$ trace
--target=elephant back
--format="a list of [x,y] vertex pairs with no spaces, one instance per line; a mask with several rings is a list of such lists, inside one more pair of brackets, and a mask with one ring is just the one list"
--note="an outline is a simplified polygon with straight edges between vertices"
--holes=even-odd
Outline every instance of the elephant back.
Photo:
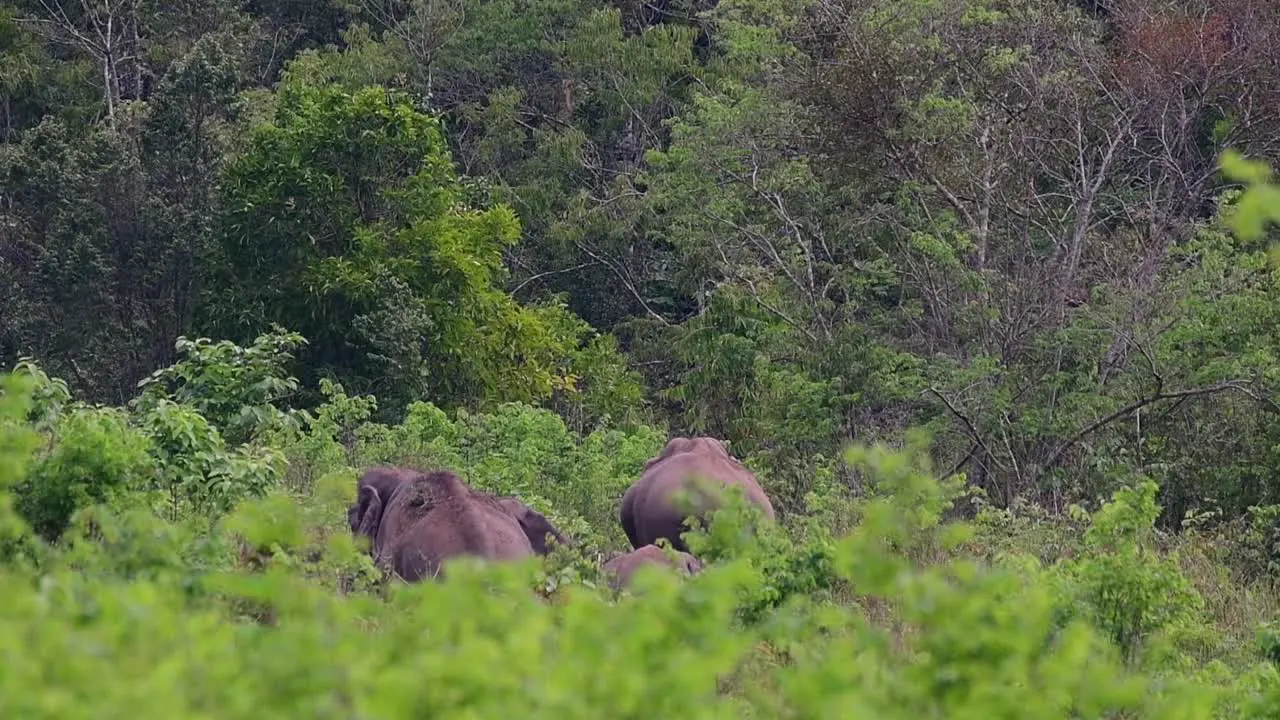
[[419,474],[408,483],[402,485],[393,501],[387,506],[387,513],[392,516],[392,538],[424,523],[450,528],[457,538],[454,542],[473,548],[483,547],[485,543],[485,529],[491,522],[490,513],[485,513],[485,498],[471,489],[453,472],[440,470]]
[[647,461],[643,470],[647,471],[652,467],[676,455],[688,453],[711,457],[722,457],[733,463],[738,462],[731,456],[722,442],[715,438],[703,436],[697,437],[677,437],[670,439],[657,456]]
[[454,473],[445,470],[422,474],[399,489],[387,510],[387,527],[394,529],[395,535],[388,537],[384,558],[403,579],[410,581],[440,574],[444,560],[463,554],[494,560],[516,559],[533,554],[530,542],[518,522],[503,510],[494,497],[466,486]]
[[636,572],[644,565],[657,565],[675,569],[689,575],[697,574],[702,568],[701,563],[692,555],[686,552],[676,551],[674,560],[661,548],[653,544],[649,544],[612,558],[602,566],[602,570],[609,578],[610,585],[616,590],[629,586]]
[[[637,484],[647,485],[652,493],[666,500],[682,489],[693,489],[695,478],[705,479],[720,485],[741,487],[748,500],[759,507],[770,520],[774,517],[772,504],[749,468],[729,454],[721,442],[711,437],[674,438],[659,456],[646,468]],[[706,506],[703,511],[712,509]]]
[[[719,505],[718,501],[698,491],[697,478],[722,487],[740,487],[748,501],[760,508],[766,519],[773,521],[775,517],[771,502],[747,467],[729,454],[721,442],[711,437],[678,438],[670,440],[661,453],[647,464],[640,477],[624,494],[619,512],[619,519],[632,546],[638,549],[665,536],[677,550],[688,550],[681,537],[686,517],[691,515],[705,521],[707,514]],[[674,497],[683,490],[687,490],[695,505],[687,510],[680,509]]]

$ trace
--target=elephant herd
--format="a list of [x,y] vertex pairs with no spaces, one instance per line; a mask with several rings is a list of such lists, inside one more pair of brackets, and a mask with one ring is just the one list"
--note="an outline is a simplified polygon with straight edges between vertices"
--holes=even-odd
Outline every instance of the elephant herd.
[[[549,540],[568,546],[575,545],[543,515],[512,496],[497,496],[472,488],[449,470],[420,471],[391,467],[373,467],[358,478],[355,502],[348,508],[348,522],[352,533],[368,538],[374,562],[408,582],[442,576],[442,566],[449,558],[466,555],[493,561],[513,560],[550,553]],[[601,568],[615,589],[626,587],[639,567],[650,564],[667,565],[693,575],[701,570],[701,564],[689,551],[681,536],[688,516],[704,521],[716,505],[706,495],[698,495],[695,479],[708,480],[721,487],[738,487],[769,521],[775,520],[774,508],[752,473],[728,452],[719,440],[707,437],[672,438],[657,456],[648,461],[638,480],[627,489],[621,500],[619,519],[633,550],[607,560]],[[655,543],[665,537],[677,553],[675,562]],[[689,490],[693,505],[680,503],[677,492]]]

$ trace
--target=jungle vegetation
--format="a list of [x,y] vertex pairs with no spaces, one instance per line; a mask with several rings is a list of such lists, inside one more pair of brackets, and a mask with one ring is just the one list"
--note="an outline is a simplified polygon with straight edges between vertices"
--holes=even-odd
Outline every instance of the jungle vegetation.
[[[1280,716],[1280,275],[1272,252],[1280,201],[1270,170],[1280,154],[1280,2],[1248,0],[0,0],[0,504],[0,716],[18,718],[963,718],[1260,718]],[[450,469],[479,489],[521,497],[577,543],[529,562],[462,564],[444,580],[406,584],[385,577],[345,524],[359,474],[375,464]],[[704,568],[692,578],[644,571],[631,591],[611,592],[599,565],[628,544],[618,521],[619,498],[671,436],[718,437],[755,473],[777,512],[778,523],[746,533],[747,509],[731,505],[688,541]]]

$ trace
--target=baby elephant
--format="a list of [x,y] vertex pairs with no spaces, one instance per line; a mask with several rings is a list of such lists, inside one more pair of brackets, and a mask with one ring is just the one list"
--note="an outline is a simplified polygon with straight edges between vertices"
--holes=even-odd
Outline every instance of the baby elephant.
[[610,585],[616,591],[629,586],[634,575],[641,566],[648,564],[660,565],[681,570],[688,575],[695,575],[703,569],[699,560],[688,552],[675,551],[675,560],[669,557],[663,549],[653,544],[649,544],[630,552],[615,557],[606,562],[602,567],[603,572],[610,578]]
[[496,497],[499,506],[506,512],[517,520],[528,537],[535,553],[544,556],[550,554],[551,546],[548,542],[549,538],[558,544],[573,548],[574,543],[564,535],[543,515],[513,496]]

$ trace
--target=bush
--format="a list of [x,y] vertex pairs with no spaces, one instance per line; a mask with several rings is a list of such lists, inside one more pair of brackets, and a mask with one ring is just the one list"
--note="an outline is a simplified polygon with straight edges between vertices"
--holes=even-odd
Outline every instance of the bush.
[[[989,562],[971,557],[972,527],[943,519],[960,491],[960,478],[934,479],[924,435],[912,434],[904,448],[854,447],[844,457],[871,492],[850,505],[858,519],[843,538],[812,520],[747,527],[754,508],[739,501],[716,513],[710,527],[690,538],[707,568],[692,579],[647,569],[621,597],[604,591],[583,560],[573,567],[555,558],[489,565],[459,559],[445,580],[409,585],[380,577],[343,522],[362,457],[411,457],[463,468],[492,490],[526,492],[562,504],[599,540],[617,531],[605,507],[664,439],[655,430],[596,431],[582,438],[548,412],[511,404],[491,415],[449,414],[419,403],[403,424],[388,427],[359,420],[369,408],[329,386],[330,402],[299,430],[271,435],[314,478],[303,486],[278,485],[267,466],[244,469],[257,491],[225,495],[227,511],[164,512],[140,479],[166,476],[196,455],[234,453],[199,412],[172,402],[158,403],[144,419],[163,409],[189,423],[167,436],[189,441],[170,456],[156,450],[159,433],[132,428],[118,413],[71,407],[45,432],[36,428],[31,377],[10,376],[0,399],[0,512],[12,498],[12,477],[77,467],[112,478],[115,491],[74,510],[57,546],[46,546],[40,563],[0,565],[0,693],[6,717],[371,717],[447,716],[556,718],[745,717],[1261,717],[1280,712],[1268,635],[1261,635],[1254,662],[1234,669],[1220,662],[1151,664],[1158,638],[1204,627],[1194,592],[1173,558],[1154,547],[1155,485],[1145,481],[1122,491],[1092,517],[1078,557],[1048,566],[1014,547]],[[350,450],[339,441],[350,424]]]
[[158,370],[140,383],[141,393],[131,404],[134,409],[146,413],[167,401],[188,407],[199,413],[233,444],[243,443],[263,432],[279,426],[293,427],[300,414],[277,407],[284,398],[298,389],[298,380],[288,375],[285,366],[293,360],[291,352],[306,343],[300,335],[278,330],[259,336],[250,347],[244,348],[227,341],[214,342],[206,338],[191,340],[181,336],[174,347],[180,359],[171,366]]
[[143,435],[129,427],[127,414],[115,409],[78,407],[62,414],[48,435],[48,448],[14,489],[17,509],[38,535],[51,542],[63,533],[77,509],[111,500],[151,474],[154,468],[150,441]]
[[1201,599],[1179,568],[1176,557],[1160,557],[1151,547],[1154,523],[1161,510],[1155,501],[1157,485],[1149,480],[1143,480],[1134,486],[1117,491],[1112,500],[1096,513],[1083,539],[1088,554],[1063,562],[1062,567],[1069,588],[1063,604],[1072,613],[1086,613],[1128,658],[1135,657],[1144,639],[1157,632],[1200,623]]

